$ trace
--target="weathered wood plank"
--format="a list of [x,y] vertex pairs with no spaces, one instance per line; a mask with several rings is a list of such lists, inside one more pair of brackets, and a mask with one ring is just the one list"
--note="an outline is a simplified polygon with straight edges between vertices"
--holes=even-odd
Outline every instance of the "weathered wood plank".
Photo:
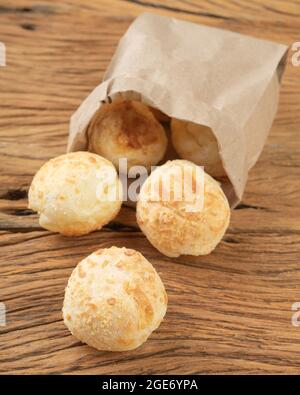
[[[2,234],[2,254],[1,273],[4,283],[1,287],[0,299],[6,303],[8,325],[1,329],[1,345],[0,370],[20,373],[65,372],[122,373],[162,372],[171,373],[226,372],[234,369],[241,372],[266,371],[278,371],[295,372],[300,368],[300,331],[291,325],[291,302],[300,298],[299,280],[300,270],[296,253],[299,249],[299,234],[274,234],[256,233],[249,239],[248,235],[229,233],[214,254],[207,257],[167,259],[154,250],[139,232],[122,232],[100,231],[81,238],[67,238],[44,231],[22,234]],[[113,245],[138,248],[149,258],[161,275],[166,285],[170,300],[168,315],[161,327],[140,350],[121,354],[101,353],[79,343],[68,332],[61,321],[61,311],[64,289],[69,275],[78,261],[97,248]],[[137,362],[143,360],[142,366]]]
[[[100,81],[119,39],[136,15],[143,11],[154,12],[290,44],[299,40],[299,4],[294,1],[230,0],[200,1],[159,0],[95,1],[56,1],[9,0],[0,6],[0,40],[7,45],[7,67],[0,67],[0,243],[1,251],[0,274],[1,278],[0,299],[7,306],[7,327],[0,327],[0,373],[232,373],[300,373],[300,329],[291,325],[291,304],[300,300],[300,270],[299,266],[300,228],[299,184],[300,170],[300,68],[293,67],[290,53],[283,81],[279,110],[262,155],[250,174],[243,202],[233,213],[230,227],[223,241],[211,255],[204,257],[167,258],[158,253],[138,230],[134,209],[124,207],[115,221],[101,230],[80,238],[68,238],[53,234],[39,227],[36,215],[27,210],[27,191],[34,173],[47,159],[65,152],[69,118],[83,99]],[[78,262],[95,249],[111,245],[124,246],[138,249],[155,265],[165,282],[170,299],[167,317],[160,328],[142,348],[124,353],[100,353],[82,344],[70,335],[62,323],[61,312],[64,289],[69,275]]]

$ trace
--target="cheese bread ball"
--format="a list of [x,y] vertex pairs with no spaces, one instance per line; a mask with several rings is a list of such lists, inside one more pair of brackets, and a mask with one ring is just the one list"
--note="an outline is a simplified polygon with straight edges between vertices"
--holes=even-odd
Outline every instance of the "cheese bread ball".
[[72,152],[50,160],[42,166],[35,176],[29,190],[29,208],[38,212],[40,225],[44,228],[68,236],[83,235],[100,228],[114,218],[120,209],[122,202],[122,186],[114,166],[107,160],[95,154],[87,152]]
[[[165,255],[171,257],[177,257],[181,255],[207,255],[215,248],[222,238],[229,224],[230,216],[230,210],[228,202],[218,182],[193,163],[183,160],[170,161],[154,170],[142,186],[137,205],[137,220],[141,229],[152,245]],[[155,196],[152,191],[157,191]],[[164,193],[169,191],[169,196]],[[183,193],[178,195],[178,191]]]
[[204,166],[204,170],[213,177],[217,178],[221,178],[226,176],[219,154],[217,141],[212,131],[209,127],[175,119],[172,119],[171,123],[172,141],[174,147],[180,158],[191,161],[200,166]]
[[127,163],[128,169],[133,166],[138,165],[144,166],[149,170],[152,165],[156,165],[164,156],[167,146],[167,138],[163,127],[155,117],[150,109],[143,103],[136,101],[117,101],[110,104],[103,104],[99,111],[95,115],[90,124],[88,130],[88,150],[96,153],[108,159],[118,168],[120,158],[127,158]]
[[65,324],[73,335],[83,342],[99,350],[112,351],[123,351],[135,349],[145,342],[154,330],[158,328],[165,315],[167,307],[167,295],[163,284],[159,276],[149,261],[138,252],[132,249],[112,247],[105,249],[101,249],[93,253],[79,263],[71,275],[65,293],[63,308],[63,316]]

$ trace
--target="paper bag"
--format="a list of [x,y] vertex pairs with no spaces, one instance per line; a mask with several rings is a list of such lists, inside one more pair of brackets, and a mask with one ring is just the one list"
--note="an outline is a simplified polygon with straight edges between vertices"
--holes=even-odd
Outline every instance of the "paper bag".
[[205,26],[147,13],[138,16],[122,38],[103,78],[103,82],[94,89],[71,118],[68,146],[67,151],[87,150],[86,130],[93,116],[103,103],[112,100],[121,93],[124,98],[139,100],[150,106],[158,109],[169,116],[207,126],[211,128],[218,142],[219,153],[228,178],[223,181],[222,186],[232,207],[241,200],[248,173],[259,157],[276,113],[281,78],[285,63],[287,46],[272,42],[258,39],[225,30]]

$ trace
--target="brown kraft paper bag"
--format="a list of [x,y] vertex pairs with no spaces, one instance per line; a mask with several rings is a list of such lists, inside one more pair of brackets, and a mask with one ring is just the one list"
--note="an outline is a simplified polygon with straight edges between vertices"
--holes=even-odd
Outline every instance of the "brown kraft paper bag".
[[122,38],[104,76],[102,83],[91,92],[71,118],[68,146],[67,151],[87,150],[87,128],[96,111],[101,107],[102,103],[110,101],[120,94],[127,99],[139,100],[152,107],[156,108],[171,117],[207,126],[211,128],[218,142],[219,153],[228,178],[221,184],[232,207],[241,200],[249,171],[259,157],[276,113],[278,101],[281,76],[285,65],[287,46],[255,38],[228,31],[152,14],[144,13],[136,18]]

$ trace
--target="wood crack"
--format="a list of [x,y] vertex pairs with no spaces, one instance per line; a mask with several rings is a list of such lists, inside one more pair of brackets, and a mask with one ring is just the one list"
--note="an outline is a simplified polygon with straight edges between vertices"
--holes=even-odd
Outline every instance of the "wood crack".
[[[41,231],[48,232],[48,230],[41,227],[37,224],[36,226],[22,226],[18,224],[15,225],[5,226],[5,223],[2,227],[0,223],[0,231],[5,231],[11,233],[26,233],[30,232]],[[103,226],[102,230],[112,231],[119,232],[136,233],[141,233],[138,227],[136,227],[128,225],[124,225],[120,223],[116,223],[112,222],[111,223],[104,226]],[[28,215],[32,215],[30,214],[25,214],[25,216]],[[54,232],[52,232],[52,234],[57,234]]]
[[264,210],[268,210],[267,208],[260,206],[247,204],[245,203],[241,203],[234,209],[236,210],[247,209]]
[[225,20],[230,21],[234,20],[234,18],[224,16],[212,13],[204,12],[199,12],[181,9],[176,7],[169,6],[164,4],[154,4],[150,2],[137,0],[122,0],[129,3],[131,3],[145,7],[148,7],[170,11],[177,13],[179,13],[191,15],[202,16],[217,19]]
[[23,14],[29,14],[34,13],[47,15],[52,14],[55,12],[53,7],[50,7],[46,5],[34,5],[36,6],[28,7],[14,7],[0,6],[0,14],[14,13]]
[[0,199],[5,200],[20,200],[26,198],[27,198],[27,191],[23,189],[19,188],[20,189],[15,189],[9,190],[4,194],[0,196]]

